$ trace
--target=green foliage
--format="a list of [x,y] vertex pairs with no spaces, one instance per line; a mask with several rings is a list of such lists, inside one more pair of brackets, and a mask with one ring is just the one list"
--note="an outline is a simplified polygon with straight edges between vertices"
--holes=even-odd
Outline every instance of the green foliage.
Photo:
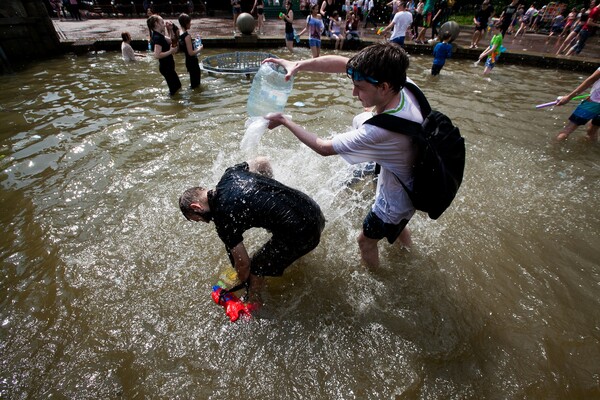
[[462,14],[460,15],[456,14],[452,14],[449,18],[450,21],[454,21],[458,23],[458,24],[462,26],[467,25],[473,25],[473,20],[474,14]]

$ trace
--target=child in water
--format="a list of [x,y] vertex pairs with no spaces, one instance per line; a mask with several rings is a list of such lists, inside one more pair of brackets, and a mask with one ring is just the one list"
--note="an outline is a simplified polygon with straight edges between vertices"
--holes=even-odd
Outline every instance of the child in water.
[[438,75],[445,64],[446,59],[451,57],[452,53],[452,46],[449,42],[451,38],[451,34],[448,30],[442,34],[441,38],[441,42],[437,44],[434,48],[433,53],[434,58],[431,73],[434,76]]
[[481,54],[478,59],[477,63],[479,63],[483,58],[487,56],[487,58],[483,74],[486,75],[490,73],[494,67],[501,53],[503,38],[501,31],[501,25],[497,24],[494,27],[495,33],[490,42],[490,46],[485,50]]

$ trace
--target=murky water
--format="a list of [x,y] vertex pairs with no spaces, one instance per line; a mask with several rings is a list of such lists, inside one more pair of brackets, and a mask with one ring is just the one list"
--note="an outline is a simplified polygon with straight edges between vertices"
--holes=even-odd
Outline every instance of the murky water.
[[[600,396],[600,224],[597,199],[600,188],[599,146],[581,142],[582,128],[564,145],[552,140],[575,105],[535,111],[534,104],[545,103],[586,78],[578,73],[499,65],[489,80],[468,61],[450,60],[437,80],[429,76],[431,57],[413,57],[409,75],[423,88],[433,105],[451,115],[466,137],[468,157],[464,183],[452,208],[436,222],[420,214],[411,221],[414,245],[410,251],[382,246],[382,267],[369,273],[359,265],[355,238],[374,195],[372,184],[343,185],[353,171],[339,157],[319,158],[283,129],[266,133],[255,151],[240,151],[250,80],[229,76],[204,76],[201,93],[186,89],[172,100],[153,60],[124,66],[118,54],[105,53],[44,62],[16,75],[0,77],[0,154],[1,238],[0,391],[1,398],[233,398],[286,399],[591,398]],[[328,221],[320,247],[288,269],[283,278],[269,280],[264,295],[266,304],[257,319],[232,325],[210,298],[210,288],[228,261],[213,226],[189,223],[180,215],[176,198],[191,184],[214,185],[226,167],[257,154],[270,156],[278,179],[311,195],[321,206]],[[297,78],[287,111],[300,123],[326,137],[349,126],[361,103],[351,97],[351,84],[345,76],[302,75]],[[245,238],[252,249],[264,239],[265,233],[253,230]],[[190,82],[180,59],[177,64],[184,87]]]

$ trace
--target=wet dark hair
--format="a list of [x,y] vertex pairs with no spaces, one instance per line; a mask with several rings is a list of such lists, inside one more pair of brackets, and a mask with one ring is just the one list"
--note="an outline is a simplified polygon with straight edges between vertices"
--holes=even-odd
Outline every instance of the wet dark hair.
[[123,41],[126,42],[127,40],[131,40],[131,37],[129,33],[127,32],[122,32],[121,36]]
[[196,214],[196,211],[191,208],[191,204],[199,202],[201,197],[202,192],[206,189],[200,187],[191,187],[184,191],[184,193],[180,196],[179,201],[179,207],[183,215],[189,220],[189,216]]
[[387,82],[395,92],[400,92],[406,83],[406,72],[409,66],[409,59],[407,54],[402,47],[395,43],[388,42],[384,43],[380,43],[369,46],[360,51],[349,60],[347,64],[347,68],[351,68],[375,79],[381,83]]
[[191,19],[190,16],[184,13],[183,13],[179,16],[178,20],[182,28],[187,30],[188,29],[189,29],[191,23]]

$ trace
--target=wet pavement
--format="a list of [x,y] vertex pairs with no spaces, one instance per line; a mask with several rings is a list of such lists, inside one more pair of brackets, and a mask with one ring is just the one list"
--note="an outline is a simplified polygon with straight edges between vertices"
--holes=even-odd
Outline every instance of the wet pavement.
[[[548,44],[548,36],[543,34],[528,33],[523,37],[516,39],[509,35],[505,36],[504,45],[507,50],[503,55],[503,62],[533,65],[540,67],[569,69],[584,72],[593,72],[600,64],[600,34],[589,38],[584,49],[579,56],[556,56],[556,40],[553,36]],[[122,31],[128,31],[134,41],[134,47],[142,47],[147,40],[148,32],[145,18],[111,18],[107,19],[92,19],[80,21],[54,19],[53,21],[62,43],[67,46],[94,45],[103,49],[119,49]],[[201,17],[193,19],[191,32],[194,36],[198,33],[202,36],[205,47],[230,47],[234,46],[257,47],[284,46],[284,23],[277,19],[267,19],[262,34],[251,37],[234,33],[232,18],[222,17]],[[475,60],[489,42],[490,35],[480,41],[479,49],[470,49],[469,47],[473,31],[472,27],[461,27],[461,31],[455,42],[456,46],[453,57],[458,58],[466,58]],[[376,34],[376,28],[364,29],[361,24],[360,33],[363,44],[385,40]],[[418,45],[407,37],[406,49],[410,53],[431,54],[432,45]],[[333,49],[333,42],[324,38],[322,46],[324,50],[323,54],[327,54],[326,50]],[[304,19],[295,19],[294,26],[297,31],[303,30],[305,24]],[[300,46],[307,46],[307,38],[304,34]],[[176,17],[164,17],[168,20],[176,21]]]

